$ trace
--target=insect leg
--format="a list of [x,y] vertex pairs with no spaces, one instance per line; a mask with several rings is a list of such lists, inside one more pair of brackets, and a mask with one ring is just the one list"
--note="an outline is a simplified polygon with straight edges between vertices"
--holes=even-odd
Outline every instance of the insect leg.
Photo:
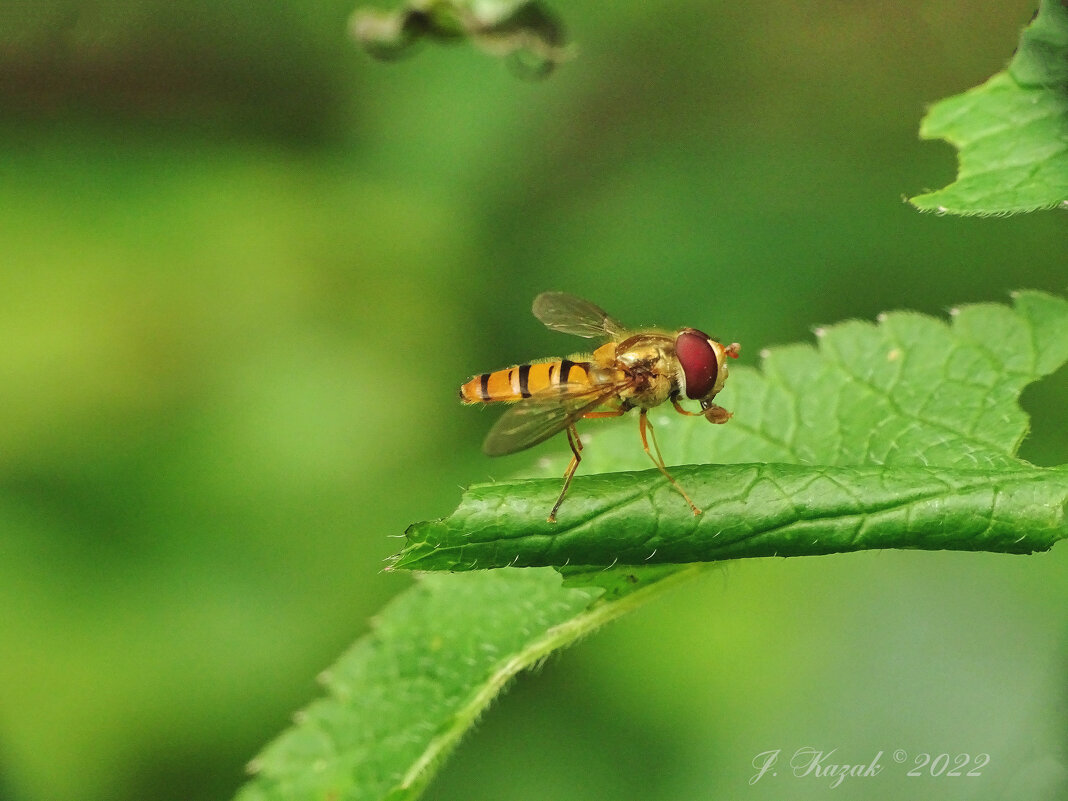
[[[655,433],[652,425],[647,418],[647,410],[643,408],[640,412],[639,419],[639,428],[644,450],[660,471],[683,497],[695,515],[701,514],[701,510],[697,507],[685,492],[677,483],[667,470],[655,438]],[[650,450],[646,434],[647,429],[652,438],[656,456]]]
[[619,409],[607,411],[598,411],[585,413],[582,417],[587,419],[602,418],[617,417],[626,413],[630,409],[622,408],[624,409]]
[[672,397],[671,400],[672,404],[677,412],[686,416],[703,416],[701,413],[689,411],[682,407],[677,397]]
[[732,413],[714,403],[702,401],[702,412],[690,412],[682,407],[677,398],[672,398],[672,403],[676,411],[682,415],[704,417],[710,422],[716,424],[726,423],[732,417]]
[[732,417],[732,413],[722,407],[707,401],[702,401],[701,406],[702,406],[703,414],[709,422],[716,424],[721,424],[725,423]]
[[547,522],[552,523],[556,523],[556,514],[563,501],[575,472],[581,460],[582,443],[573,424],[568,426],[566,430],[568,441],[572,451],[573,455],[572,459],[564,475],[564,483],[561,492],[548,517]]

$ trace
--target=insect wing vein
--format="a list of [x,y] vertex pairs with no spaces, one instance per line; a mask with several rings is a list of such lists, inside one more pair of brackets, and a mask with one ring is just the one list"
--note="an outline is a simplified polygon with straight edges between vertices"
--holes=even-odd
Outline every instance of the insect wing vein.
[[517,452],[543,442],[566,428],[588,412],[604,404],[619,393],[621,386],[617,383],[592,386],[583,384],[565,385],[549,388],[519,402],[506,411],[489,432],[483,446],[483,451],[489,456],[500,456]]
[[557,292],[543,292],[535,298],[532,311],[539,320],[550,329],[586,338],[620,338],[626,331],[625,327],[593,303],[567,293]]

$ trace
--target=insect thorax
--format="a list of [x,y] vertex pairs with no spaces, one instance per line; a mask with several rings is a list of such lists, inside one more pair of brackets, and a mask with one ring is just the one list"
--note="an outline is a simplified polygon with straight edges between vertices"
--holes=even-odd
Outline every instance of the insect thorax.
[[634,406],[651,408],[664,402],[679,390],[678,379],[678,366],[671,339],[661,334],[638,334],[619,344],[616,351],[616,362],[631,379],[631,386],[620,394],[621,398]]

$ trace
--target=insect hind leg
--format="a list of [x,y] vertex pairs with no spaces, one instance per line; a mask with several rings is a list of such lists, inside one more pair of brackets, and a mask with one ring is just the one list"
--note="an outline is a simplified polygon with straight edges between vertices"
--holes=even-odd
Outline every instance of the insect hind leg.
[[[573,456],[564,476],[564,485],[558,498],[548,518],[549,523],[556,523],[556,514],[561,505],[568,490],[573,476],[581,460],[581,453],[583,446],[574,424],[566,428],[568,440]],[[583,418],[598,418],[617,417],[626,413],[627,407],[618,409],[588,412],[582,415]]]
[[[648,421],[646,409],[642,408],[639,415],[639,429],[644,450],[656,466],[685,500],[695,515],[700,515],[701,511],[693,502],[687,494],[678,484],[668,471],[665,464],[656,439],[653,425]],[[653,442],[654,455],[650,449],[647,437],[647,430]]]
[[563,501],[575,472],[581,460],[582,443],[573,424],[567,427],[566,431],[569,444],[573,454],[572,459],[564,475],[564,482],[561,492],[548,517],[547,522],[556,523],[556,515]]

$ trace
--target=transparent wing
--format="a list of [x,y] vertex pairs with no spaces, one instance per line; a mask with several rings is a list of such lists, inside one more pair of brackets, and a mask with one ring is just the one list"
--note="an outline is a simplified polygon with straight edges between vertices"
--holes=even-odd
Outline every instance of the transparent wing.
[[535,316],[550,329],[587,338],[597,337],[620,338],[626,331],[625,327],[594,304],[570,294],[559,292],[543,292],[535,298],[532,309]]
[[517,403],[505,412],[489,432],[483,445],[483,451],[489,456],[499,456],[514,453],[539,444],[568,427],[588,412],[606,403],[618,394],[625,382],[617,382],[609,384],[586,385],[573,384],[549,388]]

